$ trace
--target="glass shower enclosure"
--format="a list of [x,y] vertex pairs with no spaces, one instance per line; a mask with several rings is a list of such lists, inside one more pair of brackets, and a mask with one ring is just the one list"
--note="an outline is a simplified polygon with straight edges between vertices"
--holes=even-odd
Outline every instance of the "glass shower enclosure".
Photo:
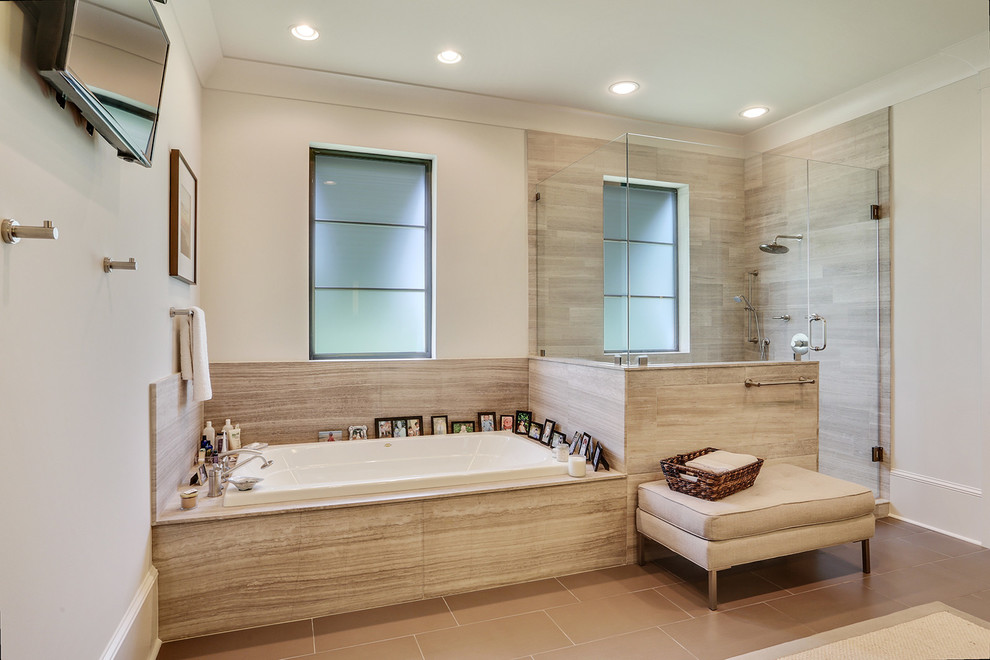
[[540,355],[637,366],[644,359],[650,364],[794,360],[793,343],[808,347],[804,358],[819,361],[819,470],[872,487],[879,498],[887,496],[881,464],[871,460],[873,446],[886,446],[886,390],[890,368],[882,338],[887,310],[885,229],[872,215],[879,198],[878,170],[626,133],[537,184],[536,225],[536,347]]

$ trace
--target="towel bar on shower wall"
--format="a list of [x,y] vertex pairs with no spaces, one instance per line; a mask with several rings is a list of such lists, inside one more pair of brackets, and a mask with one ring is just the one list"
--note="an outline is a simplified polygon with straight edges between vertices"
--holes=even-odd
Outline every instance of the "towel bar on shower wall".
[[747,387],[757,387],[777,385],[790,385],[794,384],[798,385],[803,384],[814,384],[816,379],[810,379],[801,377],[795,380],[776,381],[766,382],[755,381],[751,378],[744,381],[744,385]]
[[180,315],[193,316],[194,314],[192,309],[178,309],[171,307],[169,312],[169,316],[174,318],[175,316]]

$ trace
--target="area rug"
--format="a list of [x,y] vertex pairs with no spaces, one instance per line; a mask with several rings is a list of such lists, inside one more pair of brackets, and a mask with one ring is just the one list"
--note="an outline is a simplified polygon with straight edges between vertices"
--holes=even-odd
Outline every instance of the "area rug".
[[938,602],[927,604],[772,647],[740,656],[734,660],[883,660],[990,659],[990,623]]

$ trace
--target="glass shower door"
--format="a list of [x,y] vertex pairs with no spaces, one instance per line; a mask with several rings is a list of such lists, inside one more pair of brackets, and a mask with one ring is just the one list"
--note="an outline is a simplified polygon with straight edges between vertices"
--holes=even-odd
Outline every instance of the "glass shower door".
[[879,197],[877,171],[850,166],[808,161],[808,296],[807,331],[813,349],[808,357],[819,362],[820,376],[819,399],[819,471],[870,487],[880,496],[881,464],[872,460],[872,447],[883,446],[881,412],[883,375],[881,371],[880,260],[880,226],[871,212]]

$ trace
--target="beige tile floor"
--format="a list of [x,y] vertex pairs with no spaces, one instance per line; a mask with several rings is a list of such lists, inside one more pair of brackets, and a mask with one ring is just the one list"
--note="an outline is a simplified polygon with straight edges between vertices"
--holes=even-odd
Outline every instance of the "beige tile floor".
[[309,660],[516,660],[628,660],[661,658],[665,660],[724,658],[777,644],[935,600],[990,621],[990,550],[892,519],[880,519],[872,546],[873,574],[861,573],[859,544],[851,544],[762,562],[720,573],[720,610],[713,613],[706,608],[706,572],[675,556],[662,557],[642,567],[631,565],[381,608],[167,643],[162,648],[158,660],[281,660],[294,657]]

